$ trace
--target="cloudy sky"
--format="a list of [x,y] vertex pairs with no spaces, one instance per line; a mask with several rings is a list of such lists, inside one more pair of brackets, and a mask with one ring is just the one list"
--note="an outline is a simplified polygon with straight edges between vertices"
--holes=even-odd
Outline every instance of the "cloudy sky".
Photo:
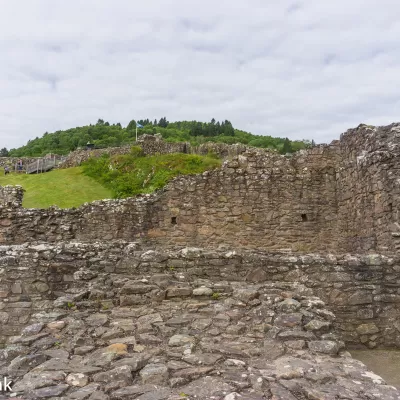
[[0,147],[14,148],[46,132],[94,123],[100,118],[113,123],[119,122],[124,126],[132,119],[167,117],[168,121],[227,119],[237,128],[260,134],[328,142],[339,137],[340,133],[361,123],[382,125],[400,121],[400,4],[398,0],[228,0],[148,0],[144,1],[124,0],[0,0]]

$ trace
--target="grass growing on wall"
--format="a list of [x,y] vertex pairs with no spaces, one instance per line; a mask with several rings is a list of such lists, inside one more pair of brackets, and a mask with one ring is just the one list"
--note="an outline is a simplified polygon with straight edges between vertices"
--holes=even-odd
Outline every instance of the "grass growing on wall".
[[0,174],[0,185],[20,185],[26,190],[24,197],[23,206],[27,208],[47,208],[53,205],[63,208],[77,207],[86,202],[108,198],[112,198],[111,191],[100,184],[93,179],[83,174],[81,167],[72,168],[52,171],[41,174],[19,174],[13,173],[5,176]]
[[112,191],[115,198],[122,198],[146,193],[150,193],[165,186],[172,178],[179,175],[196,174],[219,167],[221,165],[221,161],[215,157],[184,154],[169,154],[150,156],[142,156],[139,149],[133,148],[131,154],[114,156],[104,155],[99,158],[94,158],[89,160],[83,164],[84,173],[91,177]]

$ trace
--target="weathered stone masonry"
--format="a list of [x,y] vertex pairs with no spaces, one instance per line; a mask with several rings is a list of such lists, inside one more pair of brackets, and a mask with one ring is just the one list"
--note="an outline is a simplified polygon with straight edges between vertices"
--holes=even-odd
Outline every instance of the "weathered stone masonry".
[[[345,344],[373,348],[400,347],[400,270],[398,210],[398,127],[393,126],[376,129],[363,126],[342,136],[340,141],[289,157],[237,146],[227,150],[223,145],[216,152],[227,159],[222,168],[201,175],[175,179],[163,190],[151,195],[116,201],[99,201],[74,209],[25,210],[21,207],[23,191],[17,187],[0,187],[0,345],[7,344],[0,352],[0,374],[14,380],[14,395],[32,399],[50,398],[102,400],[133,399],[176,400],[180,398],[226,400],[243,398],[251,400],[334,399],[338,398],[396,400],[400,394],[345,351]],[[143,144],[146,154],[174,151],[173,146],[154,139]]]
[[216,247],[221,244],[266,250],[289,249],[296,251],[362,252],[369,251],[388,253],[397,252],[400,229],[398,222],[399,195],[399,136],[397,124],[374,129],[363,126],[345,133],[340,140],[328,146],[321,146],[287,157],[257,149],[251,149],[225,162],[222,168],[196,176],[176,178],[163,190],[153,195],[123,200],[95,202],[75,210],[28,210],[2,206],[0,213],[1,224],[0,241],[4,243],[20,243],[38,240],[53,242],[59,240],[92,240],[112,238],[135,240],[139,237],[148,239],[149,243],[189,245]]
[[[400,228],[398,222],[399,196],[399,124],[394,124],[387,127],[375,128],[361,126],[342,135],[341,140],[287,157],[257,149],[248,149],[225,161],[221,169],[207,172],[201,175],[177,178],[164,189],[154,194],[121,200],[92,202],[77,209],[63,210],[52,208],[46,210],[26,209],[21,208],[22,188],[3,188],[0,192],[0,242],[7,245],[37,242],[60,243],[75,240],[86,242],[115,240],[138,241],[149,247],[164,248],[180,246],[192,246],[214,249],[220,248],[272,252],[288,249],[294,253],[319,252],[336,254],[339,259],[343,259],[342,253],[384,253],[387,258],[371,258],[376,261],[351,261],[334,266],[326,260],[313,269],[313,273],[303,273],[291,264],[285,276],[288,281],[305,280],[314,293],[324,299],[337,314],[343,337],[349,342],[362,342],[372,347],[376,345],[399,346],[398,329],[400,285],[397,257]],[[5,257],[3,273],[9,273],[9,259]],[[6,284],[3,292],[6,299],[12,288]],[[372,326],[358,327],[372,320],[378,328]],[[281,274],[272,275],[271,281],[283,279]],[[252,268],[258,268],[257,260],[253,259]],[[325,273],[318,276],[319,268]]]
[[[151,242],[163,244],[193,244],[212,247],[222,244],[253,248],[272,249],[293,247],[306,250],[325,248],[335,242],[335,194],[329,156],[330,148],[323,148],[306,155],[299,155],[296,161],[273,154],[266,158],[264,152],[255,150],[225,163],[222,169],[208,172],[202,175],[175,179],[164,190],[153,195],[117,201],[95,202],[75,210],[47,210],[3,209],[1,215],[8,226],[2,230],[3,242],[20,243],[36,240],[52,241],[72,239],[87,240],[118,238],[130,240],[146,236]],[[315,164],[328,164],[319,171],[312,169]],[[301,178],[297,168],[302,165]],[[308,221],[301,220],[304,214]]]
[[[20,208],[22,205],[23,196],[23,192],[24,192],[21,186],[12,186],[8,185],[10,186],[0,186],[0,196],[1,202],[0,204],[4,207],[16,208]],[[5,221],[3,220],[3,225]]]
[[[181,143],[183,142],[174,143],[163,141],[160,134],[152,135],[145,135],[139,137],[136,145],[139,145],[145,155],[167,154],[178,153],[197,154],[206,155],[212,153],[224,158],[232,156],[236,156],[245,152],[248,147],[242,144],[229,145],[221,143],[216,143],[208,142],[198,146],[193,146],[189,143]],[[66,158],[58,167],[61,168],[66,168],[78,166],[92,157],[99,157],[105,154],[112,156],[115,155],[123,155],[131,152],[131,145],[123,145],[125,146],[90,150],[79,149],[70,153]]]
[[[40,279],[30,283],[33,274],[21,285],[13,284],[14,293],[25,293],[26,287],[41,294],[42,298],[37,303],[29,325],[22,330],[20,335],[10,338],[10,344],[0,351],[0,374],[13,381],[13,397],[30,399],[149,400],[178,400],[182,398],[208,400],[283,400],[310,399],[399,400],[400,392],[350,356],[343,342],[332,329],[335,316],[304,285],[285,282],[291,264],[304,265],[306,272],[316,262],[329,260],[291,259],[284,256],[259,255],[255,261],[269,264],[267,269],[255,268],[253,256],[228,252],[213,252],[190,248],[160,252],[142,249],[137,243],[76,244],[9,247],[6,253],[11,255],[16,249],[21,256],[15,265],[28,255],[41,270]],[[358,331],[372,344],[379,327],[370,324],[358,326]],[[29,303],[25,297],[24,307],[27,320]],[[275,281],[266,281],[267,270]],[[52,275],[53,269],[59,269],[59,274]],[[46,281],[43,276],[52,277]]]
[[[314,255],[272,254],[249,251],[238,252],[205,250],[190,248],[153,251],[142,247],[139,243],[129,243],[118,241],[95,243],[68,243],[10,246],[0,246],[1,279],[0,292],[1,342],[5,341],[8,336],[17,335],[28,322],[34,322],[36,314],[51,313],[54,307],[53,302],[56,298],[70,295],[72,303],[75,295],[90,292],[90,300],[99,299],[123,306],[142,304],[138,296],[124,296],[110,283],[119,276],[122,281],[131,278],[137,279],[162,274],[178,277],[182,275],[186,278],[177,286],[191,288],[184,296],[189,295],[194,286],[203,279],[211,281],[218,287],[223,287],[223,282],[278,283],[294,284],[305,293],[320,297],[336,315],[335,326],[341,338],[351,345],[364,344],[370,347],[400,347],[400,284],[399,280],[400,258],[390,258],[377,255],[355,256]],[[158,300],[169,297],[166,291]]]

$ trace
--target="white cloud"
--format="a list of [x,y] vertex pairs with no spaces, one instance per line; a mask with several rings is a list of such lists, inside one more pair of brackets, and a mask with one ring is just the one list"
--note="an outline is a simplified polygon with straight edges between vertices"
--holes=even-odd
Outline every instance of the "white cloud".
[[16,147],[43,133],[96,122],[98,118],[125,125],[133,118],[159,118],[166,115],[169,120],[191,120],[230,119],[235,127],[255,133],[299,139],[312,138],[318,142],[328,142],[339,137],[340,133],[363,122],[371,124],[388,124],[398,120],[399,99],[398,95],[400,56],[399,48],[400,22],[397,17],[400,5],[397,0],[361,0],[328,2],[313,0],[274,2],[270,0],[193,1],[174,0],[135,2],[127,0],[94,0],[59,2],[48,0],[16,0],[2,3],[0,18],[0,147]]

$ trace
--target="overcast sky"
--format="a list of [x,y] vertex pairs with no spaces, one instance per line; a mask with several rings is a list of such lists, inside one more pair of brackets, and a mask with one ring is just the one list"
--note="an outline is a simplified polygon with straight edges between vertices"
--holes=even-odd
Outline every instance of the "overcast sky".
[[17,147],[44,133],[94,123],[100,118],[113,123],[120,122],[124,127],[132,119],[167,117],[168,121],[227,119],[237,128],[259,134],[327,142],[339,138],[340,133],[361,123],[383,125],[400,121],[400,0],[279,0],[160,0],[156,1],[112,0],[0,0],[0,147]]

